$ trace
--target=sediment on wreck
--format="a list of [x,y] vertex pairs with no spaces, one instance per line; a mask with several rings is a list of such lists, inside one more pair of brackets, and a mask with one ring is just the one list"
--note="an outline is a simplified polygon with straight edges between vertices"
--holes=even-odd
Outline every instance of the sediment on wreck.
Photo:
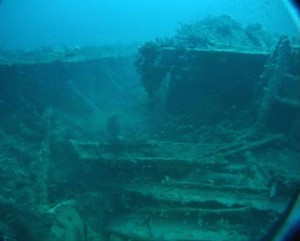
[[[122,56],[118,53],[110,56],[97,49],[84,50],[52,49],[35,53],[19,53],[16,62],[0,62],[0,73],[4,77],[0,103],[1,166],[0,227],[7,227],[7,231],[12,232],[6,210],[16,218],[27,224],[26,229],[32,231],[38,238],[58,240],[177,240],[232,240],[243,241],[261,237],[269,227],[281,214],[299,184],[299,98],[298,88],[300,83],[298,67],[300,61],[299,48],[285,38],[270,37],[259,24],[244,28],[228,16],[220,16],[181,26],[172,38],[150,41],[140,47],[138,55]],[[276,68],[283,61],[282,68]],[[273,91],[264,91],[267,87]]]

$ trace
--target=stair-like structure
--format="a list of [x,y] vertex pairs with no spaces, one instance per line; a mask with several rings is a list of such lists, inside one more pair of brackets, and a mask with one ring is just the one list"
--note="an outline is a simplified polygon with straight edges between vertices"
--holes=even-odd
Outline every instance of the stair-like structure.
[[107,185],[115,191],[113,208],[110,212],[106,229],[108,233],[132,240],[251,240],[255,240],[262,236],[274,221],[279,218],[288,203],[299,173],[280,169],[275,164],[278,160],[273,160],[273,164],[261,161],[265,156],[264,150],[268,150],[269,155],[275,156],[276,149],[284,148],[283,136],[277,135],[271,135],[258,140],[242,140],[236,143],[226,144],[212,144],[182,143],[155,141],[141,143],[105,144],[72,141],[73,146],[81,161],[88,163],[96,168],[106,168],[116,175]]

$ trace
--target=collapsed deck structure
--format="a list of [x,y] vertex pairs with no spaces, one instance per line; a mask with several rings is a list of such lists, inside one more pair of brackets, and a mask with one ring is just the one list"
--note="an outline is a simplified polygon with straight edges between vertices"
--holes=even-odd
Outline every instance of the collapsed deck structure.
[[160,140],[149,140],[144,142],[130,143],[119,142],[111,144],[71,142],[82,161],[105,166],[116,174],[112,180],[112,187],[118,191],[106,230],[113,238],[136,240],[257,240],[262,237],[274,221],[278,219],[285,208],[290,197],[298,188],[299,178],[299,168],[290,168],[297,166],[299,135],[299,115],[300,111],[299,90],[292,88],[299,84],[299,76],[295,67],[299,64],[299,47],[294,47],[287,36],[280,37],[273,48],[259,25],[251,26],[245,30],[225,15],[219,18],[183,27],[173,39],[145,43],[140,49],[140,56],[136,62],[142,83],[149,97],[149,107],[153,114],[153,124],[161,117],[165,123],[158,124]]
[[[20,101],[29,105],[28,109],[33,110],[38,124],[24,121],[19,132],[3,121],[2,136],[7,160],[16,160],[19,156],[38,164],[31,164],[31,175],[28,179],[28,186],[33,183],[32,190],[19,184],[22,195],[26,193],[34,200],[27,204],[35,207],[30,219],[32,223],[54,223],[43,228],[45,232],[50,231],[50,240],[133,240],[137,241],[172,240],[182,241],[203,240],[259,240],[280,216],[299,187],[300,97],[299,89],[300,81],[298,70],[300,59],[299,47],[287,36],[271,37],[258,24],[244,28],[226,15],[181,26],[174,38],[146,42],[140,49],[135,64],[147,98],[141,129],[128,131],[128,125],[119,111],[107,115],[106,126],[96,135],[84,129],[82,113],[91,118],[104,113],[98,110],[102,99],[97,99],[95,80],[105,79],[103,87],[112,86],[116,79],[125,87],[119,92],[128,94],[128,89],[119,77],[129,71],[123,68],[124,58],[119,62],[117,56],[88,57],[81,54],[81,50],[60,52],[55,55],[49,55],[41,65],[35,54],[28,71],[22,64],[2,62],[1,69],[7,79],[8,87],[11,81],[27,80],[44,93],[47,98],[38,98],[24,92]],[[39,78],[48,75],[54,69],[58,82],[48,82],[57,95],[51,100]],[[1,206],[13,206],[5,209],[21,215],[25,208],[0,195],[0,215],[5,216],[7,211],[1,213]],[[19,117],[14,112],[10,119]],[[6,148],[14,144],[14,149]],[[57,71],[63,68],[63,73]]]

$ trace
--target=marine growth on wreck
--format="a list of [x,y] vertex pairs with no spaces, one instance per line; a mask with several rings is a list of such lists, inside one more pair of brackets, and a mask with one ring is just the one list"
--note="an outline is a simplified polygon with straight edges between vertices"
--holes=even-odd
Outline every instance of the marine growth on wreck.
[[56,47],[30,51],[0,51],[0,58],[0,141],[0,240],[19,241],[81,241],[170,240],[182,241],[203,240],[234,241],[260,240],[285,209],[292,195],[299,188],[300,128],[300,49],[296,40],[287,35],[271,35],[259,24],[244,26],[226,14],[180,25],[172,37],[147,41],[133,51],[121,50],[119,46],[80,48],[64,48]]

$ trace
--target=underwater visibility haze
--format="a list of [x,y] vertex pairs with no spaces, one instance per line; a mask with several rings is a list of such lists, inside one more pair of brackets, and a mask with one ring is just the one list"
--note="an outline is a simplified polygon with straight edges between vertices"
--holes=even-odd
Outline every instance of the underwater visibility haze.
[[252,241],[295,240],[299,228],[300,184],[300,63],[299,17],[296,6],[287,1],[254,0],[250,2],[230,0],[199,1],[195,0],[143,0],[37,1],[0,0],[0,241],[161,241]]
[[157,37],[171,37],[178,25],[202,19],[209,16],[229,15],[245,26],[251,24],[260,23],[269,32],[286,33],[295,35],[299,28],[295,9],[287,7],[287,0],[278,0],[274,1],[264,0],[253,0],[249,3],[244,1],[230,0],[184,0],[111,0],[91,0],[87,1],[81,0],[74,1],[70,0],[46,0],[42,1],[36,0],[25,1],[13,0],[3,0],[0,4],[0,48],[20,49],[24,50],[52,45],[66,45],[71,47],[92,45],[126,43],[141,43]]

